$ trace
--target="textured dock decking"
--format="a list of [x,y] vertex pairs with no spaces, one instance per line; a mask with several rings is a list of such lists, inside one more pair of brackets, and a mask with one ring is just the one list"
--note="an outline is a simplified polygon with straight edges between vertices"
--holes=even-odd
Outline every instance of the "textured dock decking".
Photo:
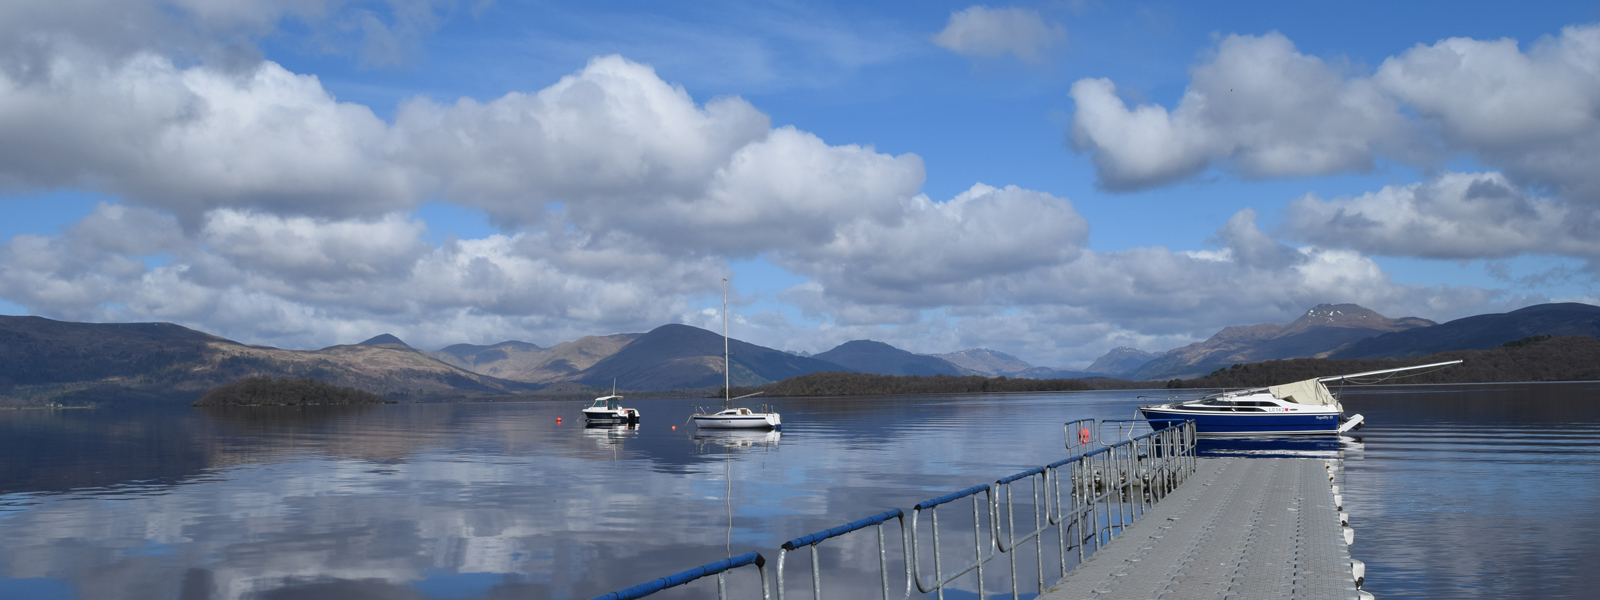
[[1358,593],[1351,576],[1350,560],[1323,460],[1283,458],[1201,458],[1194,477],[1042,596],[1040,600],[1261,599],[1354,599]]

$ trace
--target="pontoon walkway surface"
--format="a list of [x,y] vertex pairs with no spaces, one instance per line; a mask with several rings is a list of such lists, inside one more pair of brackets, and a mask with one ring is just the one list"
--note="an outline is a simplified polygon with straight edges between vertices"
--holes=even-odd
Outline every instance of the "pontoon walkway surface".
[[1353,599],[1359,596],[1352,578],[1350,556],[1323,459],[1271,458],[1202,458],[1194,475],[1168,497],[1039,598],[1043,600],[1258,599]]

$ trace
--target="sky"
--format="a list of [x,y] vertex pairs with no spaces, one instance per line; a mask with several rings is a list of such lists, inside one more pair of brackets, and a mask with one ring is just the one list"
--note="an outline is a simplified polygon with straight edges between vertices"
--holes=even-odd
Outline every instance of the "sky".
[[1447,320],[1548,302],[1600,302],[1600,4],[1585,3],[1319,2],[1120,3],[1080,1],[982,5],[932,2],[548,2],[416,0],[14,0],[0,5],[0,313],[92,322],[168,321],[250,344],[309,350],[392,332],[418,348],[519,340],[541,345],[681,323],[719,330],[726,277],[733,337],[779,349],[817,353],[852,339],[873,339],[924,354],[987,347],[1041,366],[1081,368],[1118,345],[1159,352],[1204,339],[1227,325],[1289,322],[1320,303],[1356,303],[1389,316]]

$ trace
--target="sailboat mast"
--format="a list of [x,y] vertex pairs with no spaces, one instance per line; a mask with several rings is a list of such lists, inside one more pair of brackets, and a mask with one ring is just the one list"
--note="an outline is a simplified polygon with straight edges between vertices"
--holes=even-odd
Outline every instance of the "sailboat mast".
[[1413,370],[1452,365],[1464,362],[1458,359],[1458,360],[1421,365],[1373,371],[1344,375],[1318,378],[1318,382],[1325,382],[1360,377],[1392,373]]
[[723,278],[724,296],[724,355],[725,391],[725,410],[731,407],[731,380],[729,356],[728,331],[727,278]]

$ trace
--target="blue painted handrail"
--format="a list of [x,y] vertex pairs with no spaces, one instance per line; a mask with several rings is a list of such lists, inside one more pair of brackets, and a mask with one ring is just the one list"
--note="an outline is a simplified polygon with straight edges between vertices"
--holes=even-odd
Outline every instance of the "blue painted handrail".
[[635,600],[665,589],[685,584],[695,580],[754,563],[759,568],[764,567],[766,562],[763,556],[756,551],[744,554],[691,569],[643,584],[595,597],[590,600]]
[[915,510],[924,510],[984,491],[990,489],[988,484],[976,486],[950,494],[921,502],[914,506]]
[[781,547],[785,550],[790,551],[803,547],[815,544],[824,540],[867,527],[884,523],[890,519],[901,517],[903,512],[898,509],[893,509],[883,513],[822,531],[797,538],[784,543]]
[[[1044,473],[1043,486],[1056,486],[1053,493],[1058,496],[1062,476],[1051,471],[1075,463],[1094,470],[1097,483],[1102,468],[1109,468],[1110,461],[1132,461],[1131,454],[1112,454],[1120,449],[1163,434],[1170,426],[1089,451],[1000,479],[994,483],[975,486],[916,504],[909,528],[902,522],[902,540],[905,547],[906,597],[910,596],[913,584],[922,592],[943,591],[944,585],[974,570],[978,571],[978,588],[983,588],[983,564],[1001,553],[1012,555],[1012,593],[1017,596],[1015,555],[1012,551],[1020,544],[1031,540],[1039,544],[1044,531],[1051,526],[1061,526],[1061,574],[1067,574],[1067,552],[1076,547],[1081,564],[1088,539],[1095,539],[1095,547],[1103,546],[1105,535],[1115,535],[1111,528],[1124,528],[1139,514],[1130,514],[1130,519],[1124,521],[1119,507],[1116,524],[1101,518],[1094,505],[1106,502],[1115,495],[1108,485],[1105,493],[1083,495],[1074,490],[1070,518],[1059,498],[1042,497],[1036,484],[1035,521],[1039,526],[1019,539],[1013,526],[1004,542],[999,537],[1004,530],[998,521],[1002,505],[1007,509],[1006,522],[1011,524],[1010,483]],[[974,541],[977,554],[972,563],[945,575],[939,564],[937,516],[934,517],[933,552],[936,581],[930,584],[923,581],[917,547],[917,516],[923,511],[964,498],[974,496],[981,492],[988,494],[989,538],[988,555],[983,555],[984,537],[980,532],[979,508],[974,498]],[[782,600],[784,591],[784,556],[800,548],[811,547],[813,591],[821,598],[817,543],[872,526],[879,526],[880,562],[885,599],[889,597],[889,580],[881,526],[891,519],[904,519],[907,515],[896,509],[785,542],[781,548],[777,565],[778,599]],[[632,600],[716,574],[719,579],[719,598],[723,593],[720,573],[753,564],[760,569],[763,599],[768,597],[766,561],[759,553],[751,552],[597,597],[590,600]],[[1192,421],[1172,419],[1186,427],[1181,439],[1161,442],[1179,444],[1172,453],[1186,461],[1175,467],[1159,464],[1163,474],[1170,468],[1183,475],[1194,472]],[[1067,546],[1067,529],[1069,521],[1076,532],[1072,547]],[[1096,531],[1086,538],[1082,532],[1085,516]],[[1041,591],[1045,586],[1042,562],[1038,582]],[[1088,459],[1103,454],[1109,455],[1099,463],[1091,463]],[[1139,420],[1102,420],[1096,424],[1130,422]],[[1084,418],[1067,425],[1095,421]],[[996,497],[998,492],[1004,492],[1006,501]],[[1039,510],[1047,512],[1041,523]],[[1099,484],[1073,483],[1077,486]],[[1148,502],[1160,501],[1159,495]]]
[[1034,475],[1041,473],[1047,468],[1045,467],[1037,467],[1032,469],[1019,473],[997,480],[997,484],[1003,485]]

